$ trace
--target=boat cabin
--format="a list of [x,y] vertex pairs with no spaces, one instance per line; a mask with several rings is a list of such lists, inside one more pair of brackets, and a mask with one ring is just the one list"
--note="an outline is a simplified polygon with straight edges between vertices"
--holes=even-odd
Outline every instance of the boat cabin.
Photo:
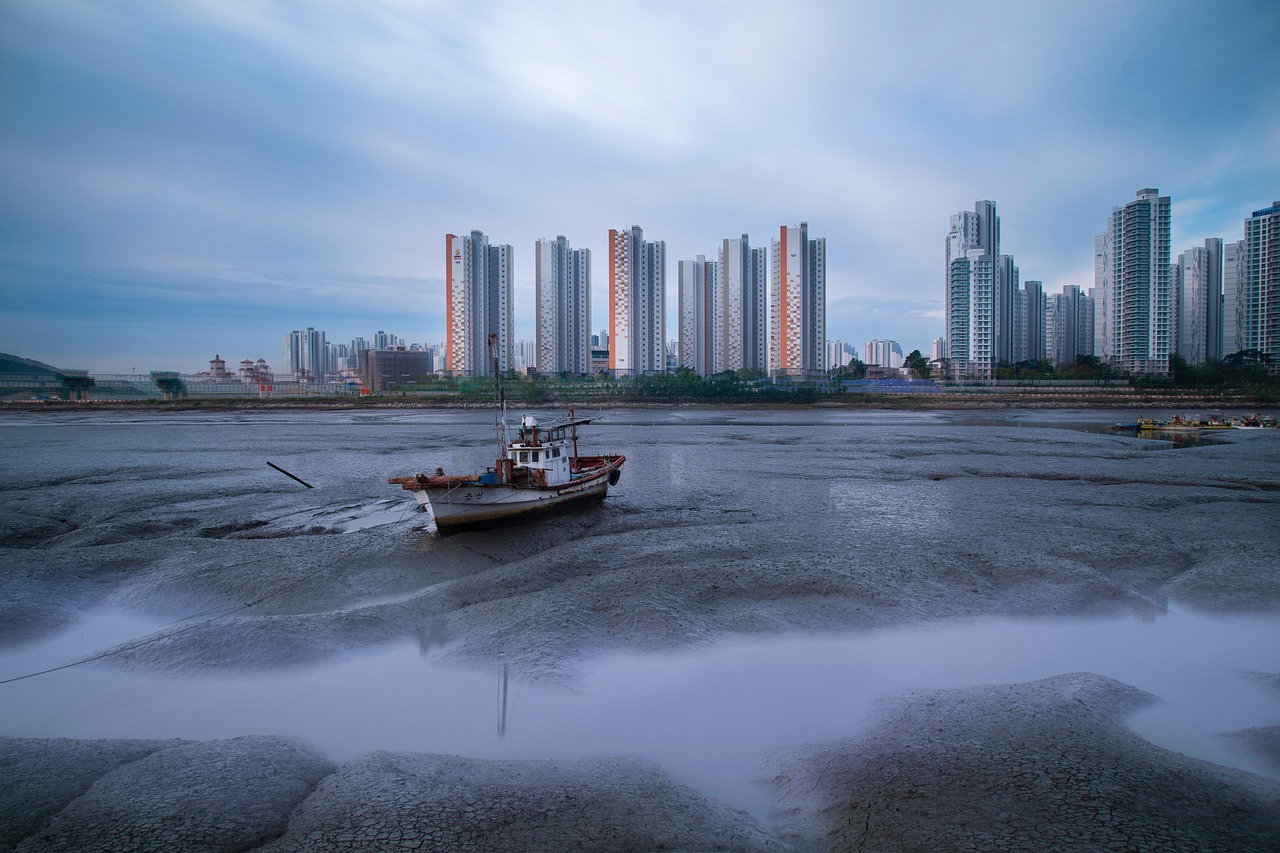
[[[532,416],[527,415],[522,418],[518,438],[508,444],[507,457],[515,468],[525,468],[531,480],[544,482],[548,487],[569,482],[571,478],[571,467],[570,438],[566,433],[573,423],[556,424],[539,431],[539,426]],[[537,471],[545,472],[540,475],[533,473]]]

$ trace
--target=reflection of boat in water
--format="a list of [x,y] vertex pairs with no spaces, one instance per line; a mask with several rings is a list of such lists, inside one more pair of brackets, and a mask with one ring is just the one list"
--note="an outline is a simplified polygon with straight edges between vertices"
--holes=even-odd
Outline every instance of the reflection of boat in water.
[[497,435],[499,456],[494,466],[479,474],[448,475],[438,467],[433,475],[420,474],[387,480],[412,493],[420,505],[432,513],[441,536],[526,522],[545,516],[580,508],[604,500],[609,486],[618,482],[625,455],[580,456],[577,451],[577,427],[589,423],[591,419],[575,419],[571,410],[567,419],[544,425],[528,414],[523,417],[516,440],[508,441],[505,402],[496,353],[496,335],[490,335],[490,345],[494,349],[493,366],[498,395]]

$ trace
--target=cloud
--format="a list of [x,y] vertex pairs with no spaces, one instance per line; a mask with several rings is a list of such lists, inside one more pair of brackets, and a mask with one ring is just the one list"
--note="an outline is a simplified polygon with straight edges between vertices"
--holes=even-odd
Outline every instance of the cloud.
[[[1241,73],[1249,58],[1270,56],[1280,38],[1280,6],[1239,1],[1213,13],[1248,26],[1195,26],[1205,10],[1189,2],[1030,4],[674,2],[491,2],[199,0],[166,4],[17,1],[0,6],[0,55],[6,120],[0,127],[0,259],[45,275],[67,311],[90,303],[83,279],[103,276],[135,294],[124,303],[159,317],[188,308],[201,285],[174,289],[184,274],[257,310],[267,341],[322,314],[342,329],[343,316],[413,318],[424,341],[443,336],[442,297],[432,288],[444,271],[443,234],[477,228],[515,247],[519,336],[532,337],[533,241],[561,234],[594,253],[596,327],[604,322],[607,229],[637,224],[668,245],[673,305],[676,260],[715,252],[721,239],[745,233],[766,246],[782,225],[805,221],[828,242],[831,337],[894,337],[914,349],[941,331],[942,243],[950,214],[990,197],[1000,206],[1005,250],[1015,255],[1024,279],[1091,284],[1093,240],[1110,210],[1147,185],[1173,196],[1176,252],[1209,236],[1233,237],[1249,211],[1272,202],[1280,182],[1280,84],[1275,75]],[[0,295],[25,305],[24,284],[9,276]]]

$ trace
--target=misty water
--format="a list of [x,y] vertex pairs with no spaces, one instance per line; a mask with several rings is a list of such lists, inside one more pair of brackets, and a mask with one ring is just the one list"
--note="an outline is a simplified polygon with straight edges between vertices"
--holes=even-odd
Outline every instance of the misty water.
[[[491,413],[471,412],[10,416],[1,421],[6,513],[13,519],[4,550],[7,628],[0,629],[0,669],[0,688],[0,734],[30,737],[207,739],[273,733],[302,736],[341,762],[375,749],[514,759],[638,753],[669,777],[767,819],[770,799],[751,779],[769,748],[855,735],[865,728],[875,700],[896,690],[1016,682],[1083,670],[1113,677],[1163,700],[1129,719],[1134,731],[1160,746],[1255,772],[1272,772],[1219,737],[1222,732],[1280,723],[1280,698],[1258,675],[1280,672],[1280,624],[1275,601],[1223,604],[1186,579],[1274,544],[1275,502],[1252,478],[1277,471],[1280,436],[1255,434],[1184,448],[1110,431],[1116,413],[1068,413],[976,418],[943,414],[610,410],[583,437],[583,452],[625,452],[624,476],[603,507],[533,528],[439,539],[409,496],[386,485],[386,477],[435,468],[465,470],[491,463]],[[316,484],[308,491],[264,466],[268,459]],[[143,647],[82,665],[58,667],[139,641]]]

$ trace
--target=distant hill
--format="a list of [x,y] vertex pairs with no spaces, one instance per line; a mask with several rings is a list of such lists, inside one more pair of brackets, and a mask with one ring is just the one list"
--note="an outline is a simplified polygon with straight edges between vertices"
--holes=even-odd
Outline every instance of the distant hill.
[[61,370],[50,365],[37,361],[20,357],[5,353],[0,353],[0,374],[8,374],[19,373],[23,374],[44,373],[61,374]]

